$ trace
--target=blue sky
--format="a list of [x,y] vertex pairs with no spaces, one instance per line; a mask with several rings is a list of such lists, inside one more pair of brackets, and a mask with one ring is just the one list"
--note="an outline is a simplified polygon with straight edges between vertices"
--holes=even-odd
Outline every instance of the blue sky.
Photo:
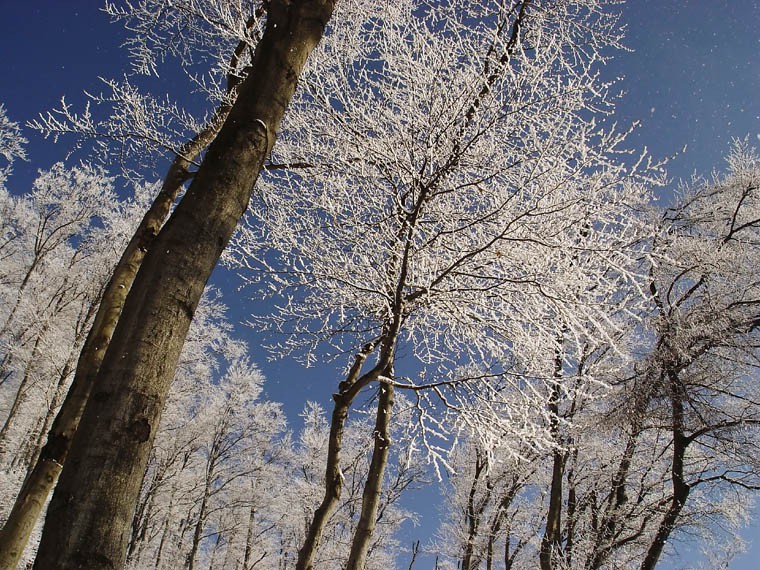
[[[625,76],[618,85],[627,93],[618,107],[617,119],[623,126],[639,119],[643,123],[630,142],[637,147],[646,146],[655,157],[670,156],[687,147],[668,165],[671,178],[687,178],[694,172],[706,175],[714,168],[723,168],[723,158],[733,137],[747,137],[760,147],[760,3],[756,0],[629,0],[622,10],[628,29],[626,44],[634,51],[620,54],[606,71],[610,77]],[[63,94],[76,107],[84,101],[82,90],[99,91],[98,76],[119,77],[126,64],[126,56],[119,46],[125,35],[118,26],[110,25],[107,16],[98,10],[99,0],[0,0],[3,16],[0,20],[0,99],[12,120],[24,123],[44,111],[57,106]],[[315,398],[311,387],[323,381],[324,371],[306,371],[288,362],[269,364],[260,359],[260,363],[271,383],[268,389],[271,398],[285,402],[289,417],[293,418],[308,397]],[[64,158],[67,149],[65,141],[56,145],[28,131],[30,163],[17,164],[10,185],[23,191],[38,170]],[[731,565],[733,570],[755,569],[760,558],[760,530],[757,526],[747,535],[756,537],[754,550]],[[682,545],[683,560],[669,568],[688,568],[692,563],[688,551],[695,549],[689,543]],[[297,391],[285,378],[299,382]],[[326,402],[330,388],[320,390]]]

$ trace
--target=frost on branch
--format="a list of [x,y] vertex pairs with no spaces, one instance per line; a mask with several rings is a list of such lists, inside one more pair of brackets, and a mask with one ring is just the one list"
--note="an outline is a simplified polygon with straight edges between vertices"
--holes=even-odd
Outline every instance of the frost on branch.
[[6,165],[0,165],[0,186],[4,185],[5,181],[10,173],[12,164],[17,159],[26,160],[26,152],[24,146],[28,143],[27,139],[22,136],[20,126],[15,122],[10,120],[5,109],[4,105],[0,104],[0,154],[6,161]]
[[[276,355],[298,354],[307,362],[360,353],[365,345],[376,347],[366,356],[368,368],[389,354],[403,354],[407,360],[396,362],[395,387],[418,392],[436,386],[443,397],[431,396],[459,422],[433,428],[430,410],[419,415],[425,426],[452,437],[467,424],[488,439],[539,432],[508,418],[510,371],[516,366],[531,380],[520,388],[522,397],[545,403],[558,336],[563,334],[568,366],[583,352],[607,343],[616,346],[622,321],[634,313],[635,295],[620,292],[622,287],[644,288],[639,264],[648,195],[642,184],[658,177],[646,158],[630,157],[623,148],[626,133],[602,128],[593,116],[613,110],[614,98],[598,77],[602,46],[618,45],[617,18],[597,2],[560,3],[439,3],[422,9],[413,1],[371,3],[363,14],[356,2],[340,3],[338,19],[309,66],[275,149],[277,163],[307,163],[308,169],[272,171],[258,184],[249,219],[228,253],[256,295],[276,300],[276,312],[254,317],[255,326],[271,331]],[[479,389],[493,394],[504,402],[488,402]],[[428,442],[432,455],[441,456],[436,444]],[[584,382],[595,387],[604,383],[590,377]],[[429,372],[424,378],[415,373],[421,366]]]

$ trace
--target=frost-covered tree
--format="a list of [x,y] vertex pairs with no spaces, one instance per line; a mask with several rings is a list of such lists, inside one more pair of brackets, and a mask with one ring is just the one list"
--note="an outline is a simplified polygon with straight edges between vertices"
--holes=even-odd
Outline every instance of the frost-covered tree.
[[760,282],[757,272],[760,250],[760,157],[747,143],[737,142],[728,157],[728,171],[708,181],[694,181],[665,213],[653,249],[650,290],[655,310],[651,327],[656,339],[647,362],[643,396],[648,398],[648,416],[658,418],[669,430],[670,501],[661,507],[657,530],[640,568],[650,570],[655,566],[664,547],[694,491],[718,492],[727,485],[743,489],[760,490],[760,471],[751,457],[756,457],[760,419],[756,386],[757,334],[760,323]]
[[4,187],[9,174],[10,174],[13,162],[18,159],[26,160],[26,151],[25,146],[28,141],[22,136],[19,124],[13,121],[9,118],[5,109],[4,105],[0,104],[0,155],[4,158],[5,163],[0,169],[0,187]]
[[[43,492],[33,499],[23,489],[38,488],[39,482],[33,475],[49,430],[73,379],[76,360],[97,311],[100,298],[115,264],[152,192],[150,185],[136,187],[134,195],[119,200],[116,195],[114,181],[100,169],[85,165],[71,168],[56,163],[50,170],[41,172],[29,192],[12,194],[0,187],[3,262],[0,279],[0,354],[2,423],[0,429],[0,459],[4,473],[3,506],[14,507],[14,497],[19,497],[13,510],[3,512],[3,530],[0,534],[3,565],[16,566],[10,558],[19,557],[48,493]],[[19,491],[22,479],[27,484]]]
[[[610,337],[607,315],[613,287],[634,277],[628,273],[640,233],[636,213],[646,196],[634,183],[636,168],[615,156],[624,136],[601,127],[593,116],[612,111],[612,100],[596,69],[620,38],[616,15],[605,2],[532,2],[422,3],[401,1],[383,4],[359,17],[349,1],[342,6],[350,20],[337,19],[288,118],[276,162],[308,166],[271,173],[257,192],[249,223],[236,241],[231,257],[250,282],[277,296],[277,311],[254,320],[254,325],[285,334],[279,353],[301,352],[307,362],[347,355],[346,375],[335,393],[324,499],[314,516],[298,567],[310,568],[327,520],[341,497],[340,452],[343,423],[354,399],[362,390],[378,390],[374,461],[366,489],[364,517],[347,567],[360,569],[390,439],[388,429],[394,390],[411,390],[419,400],[419,417],[430,452],[439,455],[431,426],[442,418],[432,407],[448,408],[456,418],[456,428],[436,426],[442,436],[467,425],[485,441],[531,432],[532,419],[513,408],[515,418],[505,420],[503,395],[518,346],[553,345],[560,330],[574,340],[591,332]],[[546,358],[533,373],[545,378]]]
[[[607,346],[579,361],[598,387],[578,392],[569,390],[566,382],[552,412],[560,421],[546,424],[559,438],[551,449],[522,452],[518,459],[498,448],[488,462],[476,442],[469,442],[453,460],[452,488],[457,508],[448,515],[440,536],[457,536],[446,555],[466,567],[491,566],[496,559],[513,568],[655,568],[669,540],[682,534],[699,535],[705,555],[729,557],[740,526],[745,523],[751,496],[759,487],[756,457],[758,427],[756,374],[757,352],[757,215],[758,161],[756,152],[745,143],[737,143],[729,154],[727,173],[686,185],[667,209],[652,209],[653,223],[647,253],[641,260],[649,274],[648,285],[622,331],[617,352]],[[504,497],[512,507],[511,516],[530,524],[510,527],[510,535],[489,525]],[[513,488],[512,480],[521,481],[521,487]]]

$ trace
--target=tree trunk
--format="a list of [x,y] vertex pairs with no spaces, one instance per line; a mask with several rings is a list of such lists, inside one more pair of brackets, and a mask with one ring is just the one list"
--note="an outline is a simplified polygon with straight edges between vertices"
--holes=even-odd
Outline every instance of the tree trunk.
[[685,434],[685,422],[684,403],[686,396],[683,385],[678,377],[678,373],[672,369],[667,371],[669,383],[671,403],[671,416],[673,440],[673,453],[671,469],[671,478],[673,493],[671,503],[662,520],[654,538],[641,565],[641,570],[653,570],[659,561],[662,551],[676,524],[690,492],[690,487],[686,482],[684,476],[684,462],[688,440]]
[[346,570],[364,570],[371,538],[375,528],[382,487],[382,483],[391,444],[390,429],[393,401],[393,386],[381,381],[374,434],[374,447],[367,479],[364,486],[360,519],[352,541],[350,554]]
[[70,455],[49,508],[35,567],[39,570],[86,567],[92,570],[122,568],[132,518],[150,449],[189,324],[208,278],[246,207],[256,178],[273,145],[279,125],[306,59],[321,37],[335,1],[281,1],[270,2],[267,27],[255,51],[252,68],[223,127],[210,147],[187,193],[147,253],[126,302],[71,447]]
[[[563,482],[566,458],[566,452],[558,448],[554,448],[553,457],[552,476],[549,501],[544,534],[542,538],[539,555],[540,570],[553,570],[554,564],[553,559],[560,546]],[[554,382],[549,399],[548,408],[550,415],[550,432],[556,446],[560,445],[559,422],[559,405],[560,391],[559,384],[562,378],[562,351],[558,348],[555,357],[555,367],[553,377]]]
[[195,525],[190,550],[186,557],[186,566],[187,570],[194,570],[195,564],[195,560],[203,535],[203,530],[207,512],[208,492],[209,490],[207,485],[204,489],[204,494],[201,502],[199,515]]
[[[252,504],[249,510],[249,516],[245,547],[242,567],[243,570],[247,570],[251,567],[250,564],[253,548],[253,535],[255,523],[256,509],[254,505]],[[253,488],[250,495],[253,497]]]
[[[74,378],[63,403],[49,432],[46,444],[37,455],[15,502],[25,501],[29,489],[35,488],[37,492],[48,496],[57,482],[58,473],[50,480],[55,465],[63,466],[83,411],[127,297],[143,259],[162,226],[183,185],[190,177],[188,170],[192,162],[215,138],[230,110],[229,104],[219,107],[205,128],[182,146],[170,167],[160,190],[132,236],[103,291],[95,317],[79,356]],[[25,545],[29,537],[20,535],[15,531],[3,529],[0,533],[0,554],[0,563],[4,563],[7,553],[18,551],[18,546],[11,547],[8,543]],[[24,516],[36,518],[32,521],[17,521],[10,518],[5,525],[16,528],[28,527],[31,531],[40,513],[29,511]],[[43,461],[54,465],[42,465]]]
[[97,313],[80,355],[72,383],[35,463],[28,473],[25,482],[16,499],[10,515],[0,534],[0,568],[14,568],[17,563],[41,512],[41,508],[55,485],[70,448],[72,438],[78,426],[80,418],[127,295],[139,266],[150,243],[157,233],[185,179],[184,169],[181,176],[176,161],[161,191],[144,217],[122,256],[105,290]]
[[10,428],[15,420],[19,409],[26,399],[26,396],[29,389],[28,384],[31,380],[33,367],[37,362],[38,349],[44,335],[47,333],[48,325],[46,324],[40,332],[35,341],[30,357],[24,369],[24,374],[17,390],[8,414],[4,423],[0,429],[0,460],[4,459],[5,455],[9,452],[9,434]]
[[567,567],[572,567],[575,542],[576,512],[578,504],[577,493],[575,482],[575,466],[577,462],[578,453],[577,448],[571,452],[569,461],[571,466],[566,468],[567,474],[567,506],[565,520],[566,536],[565,540],[564,553],[565,563]]
[[476,448],[476,460],[474,473],[468,496],[467,511],[465,514],[468,528],[468,533],[461,564],[461,570],[470,570],[473,568],[474,550],[475,543],[478,535],[482,511],[485,506],[485,501],[480,507],[476,508],[475,504],[475,500],[481,475],[487,466],[487,461],[482,456],[479,448]]
[[603,565],[615,547],[614,540],[621,515],[620,509],[628,500],[626,488],[630,467],[636,447],[639,434],[638,420],[634,420],[626,445],[615,475],[612,481],[610,492],[602,519],[598,526],[587,568],[591,570],[599,570]]
[[316,553],[324,530],[330,517],[337,507],[342,493],[344,477],[340,467],[341,452],[345,422],[352,402],[361,389],[378,376],[380,369],[376,366],[366,374],[360,376],[361,370],[367,357],[375,350],[375,343],[370,343],[357,355],[346,379],[340,384],[338,393],[333,394],[334,406],[331,419],[325,475],[325,491],[322,502],[315,512],[312,520],[308,527],[303,546],[299,549],[296,570],[313,570]]

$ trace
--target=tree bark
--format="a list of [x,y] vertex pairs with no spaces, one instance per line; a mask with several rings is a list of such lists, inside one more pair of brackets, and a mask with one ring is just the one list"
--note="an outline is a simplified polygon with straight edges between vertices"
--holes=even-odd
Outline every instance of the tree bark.
[[482,455],[479,448],[476,448],[476,453],[475,470],[468,495],[467,510],[465,516],[468,528],[467,540],[464,546],[464,550],[461,565],[461,570],[470,570],[478,564],[473,564],[475,558],[475,545],[478,535],[482,513],[487,501],[483,501],[480,506],[476,507],[475,500],[481,476],[488,465],[486,460]]
[[685,434],[685,417],[684,402],[686,398],[685,390],[676,370],[672,367],[666,371],[669,383],[671,404],[671,415],[673,442],[673,452],[671,468],[671,478],[673,494],[670,505],[666,511],[654,538],[641,565],[641,570],[653,570],[658,562],[665,544],[675,528],[679,517],[691,490],[684,477],[684,461],[689,440]]
[[[554,553],[558,551],[560,546],[563,490],[562,491],[567,453],[557,447],[553,452],[553,463],[549,502],[544,534],[542,538],[539,555],[540,570],[554,570]],[[548,403],[548,408],[550,415],[550,432],[556,446],[560,446],[559,421],[559,403],[560,393],[559,384],[562,378],[562,351],[558,348],[555,357],[554,381]]]
[[308,527],[304,543],[299,551],[295,570],[313,570],[315,556],[325,528],[330,517],[337,507],[343,489],[343,476],[340,465],[344,426],[352,402],[361,389],[380,374],[377,366],[364,375],[360,375],[366,358],[375,350],[375,343],[369,343],[358,353],[346,379],[339,386],[339,392],[333,395],[334,405],[331,421],[325,475],[325,494]]
[[148,251],[127,298],[72,445],[70,454],[49,509],[35,566],[39,570],[72,568],[113,569],[123,566],[130,525],[148,455],[189,324],[209,276],[247,206],[254,183],[272,147],[281,120],[307,57],[320,39],[335,2],[327,0],[285,1],[270,2],[267,27],[255,51],[251,71],[240,87],[239,95],[216,139],[212,143],[188,191]]
[[104,292],[95,318],[79,357],[74,378],[62,405],[56,416],[46,440],[17,497],[8,519],[0,534],[0,568],[15,568],[41,512],[41,508],[55,485],[70,448],[72,439],[78,425],[101,363],[137,271],[150,244],[158,232],[186,178],[185,166],[189,164],[184,157],[179,157],[173,164],[160,192],[144,217],[122,255]]
[[[393,386],[381,381],[374,434],[374,447],[367,479],[364,486],[360,519],[352,541],[351,549],[346,570],[364,570],[371,539],[375,528],[383,480],[391,443],[390,430],[390,424],[393,402]],[[383,375],[389,377],[392,375]]]

